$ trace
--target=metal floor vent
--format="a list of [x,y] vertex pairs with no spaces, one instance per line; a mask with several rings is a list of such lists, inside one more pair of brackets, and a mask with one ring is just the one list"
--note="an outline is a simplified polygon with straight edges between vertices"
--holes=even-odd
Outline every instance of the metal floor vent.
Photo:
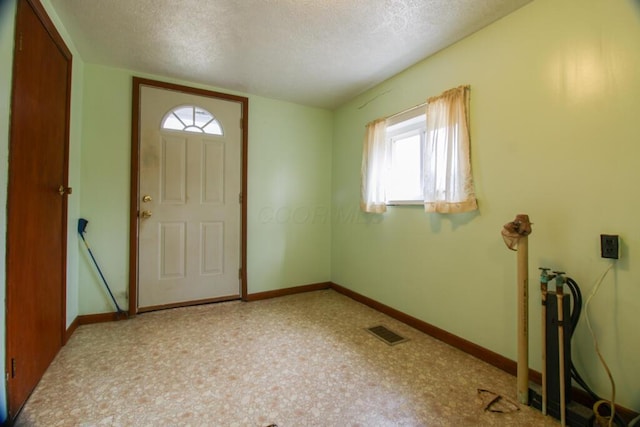
[[383,326],[379,325],[365,329],[373,335],[389,345],[395,345],[403,342],[408,341],[408,339],[399,335]]

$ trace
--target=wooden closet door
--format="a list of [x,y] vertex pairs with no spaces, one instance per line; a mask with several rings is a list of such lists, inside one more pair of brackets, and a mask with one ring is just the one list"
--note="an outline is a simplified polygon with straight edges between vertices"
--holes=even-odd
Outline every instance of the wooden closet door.
[[19,0],[17,4],[16,35],[14,61],[9,163],[7,246],[7,365],[9,416],[14,418],[63,344],[65,327],[66,273],[66,243],[69,115],[70,97],[71,55],[40,4],[35,0]]

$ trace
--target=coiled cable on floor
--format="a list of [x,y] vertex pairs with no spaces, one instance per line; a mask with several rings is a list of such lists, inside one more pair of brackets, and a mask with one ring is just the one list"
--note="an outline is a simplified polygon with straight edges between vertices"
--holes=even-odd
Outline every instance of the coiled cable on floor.
[[594,412],[596,413],[596,417],[603,427],[607,420],[600,416],[598,408],[603,402],[603,401],[609,405],[611,412],[611,416],[607,418],[609,427],[612,427],[615,414],[615,383],[609,368],[600,351],[595,333],[592,328],[589,320],[588,311],[588,307],[591,300],[595,295],[608,272],[610,271],[614,264],[611,264],[600,277],[591,293],[585,303],[585,317],[587,325],[593,339],[595,350],[607,374],[610,381],[612,393],[610,402],[605,400],[597,402],[594,406]]
[[[612,401],[604,400],[593,391],[582,377],[573,362],[571,360],[570,367],[570,373],[573,380],[585,390],[596,403],[603,401],[609,405],[611,409],[612,416],[609,420],[610,426],[613,421],[620,427],[626,427],[627,425],[623,418],[619,414],[615,412],[615,408],[613,400],[615,395],[615,384],[605,363],[604,365],[606,370],[612,383],[613,392]],[[570,337],[572,337],[577,326],[582,310],[582,295],[579,287],[576,281],[568,277],[566,283],[572,295],[573,305],[570,317],[572,327]],[[613,266],[612,264],[601,276],[596,284],[592,293],[587,300],[585,307],[585,312],[590,299],[594,296],[603,280],[606,275]],[[597,346],[597,342],[594,337],[596,351],[601,361],[603,361]],[[593,335],[587,316],[586,320],[589,328]],[[596,417],[602,417],[597,412]]]

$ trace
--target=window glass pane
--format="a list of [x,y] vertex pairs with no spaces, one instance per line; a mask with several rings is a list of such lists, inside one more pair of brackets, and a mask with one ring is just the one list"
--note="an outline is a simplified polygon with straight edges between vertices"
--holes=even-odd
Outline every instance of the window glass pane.
[[204,132],[208,134],[223,135],[223,132],[219,122],[214,119],[213,121],[212,121],[207,125],[203,128]]
[[182,106],[175,109],[166,115],[161,125],[161,129],[175,130],[198,133],[204,133],[218,135],[223,135],[222,127],[212,114],[203,108],[192,106]]
[[393,201],[410,200],[420,200],[422,191],[420,163],[421,151],[421,138],[419,133],[410,136],[391,140],[391,165],[389,187],[389,200]]
[[164,120],[161,127],[164,129],[178,130],[182,130],[184,128],[184,124],[172,113],[171,112]]
[[190,106],[185,107],[180,107],[173,110],[173,113],[187,126],[194,125],[194,107]]
[[211,113],[203,109],[196,107],[195,108],[195,125],[201,128],[202,128],[214,118]]

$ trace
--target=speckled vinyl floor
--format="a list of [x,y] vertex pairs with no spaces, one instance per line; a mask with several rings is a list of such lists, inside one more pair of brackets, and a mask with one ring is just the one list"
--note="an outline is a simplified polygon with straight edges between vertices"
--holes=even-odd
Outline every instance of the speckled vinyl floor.
[[[142,314],[131,320],[79,327],[51,365],[18,417],[17,426],[265,426],[276,423],[279,427],[308,426],[532,426],[558,425],[555,421],[526,406],[514,405],[516,378],[333,291],[327,290],[249,303],[231,302]],[[365,328],[380,324],[410,339],[405,343],[389,346],[368,333]],[[503,409],[508,413],[485,412],[483,405],[495,396],[477,389],[487,389],[504,397],[494,409]]]

